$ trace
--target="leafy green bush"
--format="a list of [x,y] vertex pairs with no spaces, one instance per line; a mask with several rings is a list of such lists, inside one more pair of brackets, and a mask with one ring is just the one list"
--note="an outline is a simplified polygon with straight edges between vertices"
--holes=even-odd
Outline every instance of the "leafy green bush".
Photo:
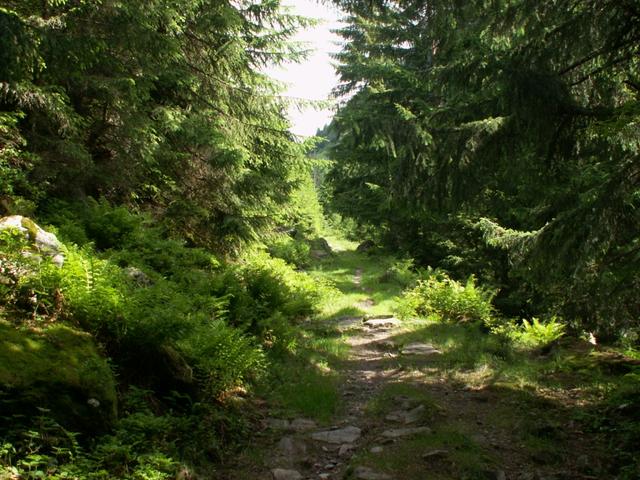
[[439,315],[443,320],[458,322],[475,322],[486,323],[490,320],[493,310],[491,305],[492,293],[477,287],[474,276],[470,276],[464,285],[448,277],[444,272],[434,272],[428,278],[418,281],[416,287],[405,292],[399,302],[398,312],[401,317],[406,318],[420,316]]
[[402,260],[398,260],[391,265],[380,278],[380,281],[386,283],[395,283],[406,288],[413,284],[417,280],[418,275],[414,270],[414,263],[413,259],[406,259]]
[[193,330],[179,345],[181,350],[203,377],[205,387],[208,394],[214,396],[229,389],[243,384],[245,380],[257,378],[264,371],[266,363],[262,350],[256,346],[254,341],[237,330],[227,325],[221,319],[213,322],[208,322]]
[[268,252],[274,257],[285,260],[286,262],[299,268],[307,266],[310,262],[310,246],[307,242],[295,239],[287,235],[280,235],[272,239],[268,244]]
[[512,337],[516,343],[529,348],[539,348],[544,347],[554,342],[564,336],[566,328],[564,324],[560,322],[558,318],[554,316],[544,322],[535,317],[530,321],[523,319],[522,325],[518,329],[513,332]]
[[223,288],[220,293],[228,295],[230,299],[228,313],[231,324],[254,334],[261,335],[271,330],[284,320],[289,322],[305,318],[318,310],[321,299],[331,290],[329,286],[317,281],[304,273],[295,271],[284,260],[271,258],[267,253],[256,250],[247,254],[240,263],[226,271],[223,280]]

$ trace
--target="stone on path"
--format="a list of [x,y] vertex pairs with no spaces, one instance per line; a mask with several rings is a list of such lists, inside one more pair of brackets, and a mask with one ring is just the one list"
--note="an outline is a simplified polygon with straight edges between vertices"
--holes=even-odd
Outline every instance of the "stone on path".
[[370,468],[366,467],[357,467],[354,472],[355,478],[359,480],[391,480],[391,477],[387,474],[376,472]]
[[290,426],[291,429],[297,432],[302,432],[312,430],[316,428],[317,424],[312,420],[302,418],[298,418],[291,421]]
[[294,470],[280,469],[272,469],[272,475],[274,480],[302,480],[302,476],[299,472]]
[[385,418],[390,421],[395,421],[400,422],[405,424],[409,424],[414,423],[421,419],[425,410],[425,405],[420,405],[410,410],[400,410],[394,411],[387,415]]
[[438,350],[432,345],[419,342],[415,342],[406,345],[402,349],[401,353],[404,355],[416,355],[427,356],[440,355],[442,352]]
[[311,438],[318,441],[334,444],[354,443],[361,435],[361,429],[354,426],[348,426],[343,428],[332,430],[316,432],[311,434]]
[[372,318],[364,322],[364,325],[371,328],[389,328],[397,326],[401,324],[400,320],[394,317],[388,318]]
[[285,456],[289,464],[291,464],[305,456],[307,451],[307,448],[304,441],[288,436],[281,439],[278,443],[277,447],[280,452]]
[[342,317],[338,319],[334,323],[335,327],[341,330],[346,330],[357,327],[361,326],[363,318],[360,316],[354,316],[352,317]]
[[430,433],[431,429],[428,427],[414,427],[410,428],[390,429],[383,432],[382,435],[384,437],[393,439],[394,438],[398,438],[406,436],[414,435],[420,433]]
[[284,430],[289,429],[290,425],[289,421],[285,419],[271,418],[267,418],[265,421],[266,426],[269,428],[276,430]]
[[354,448],[354,444],[342,444],[338,452],[339,457],[345,457],[350,455]]
[[430,460],[434,459],[448,456],[449,452],[447,450],[439,449],[438,450],[434,450],[427,452],[426,453],[422,455],[422,459],[426,460]]

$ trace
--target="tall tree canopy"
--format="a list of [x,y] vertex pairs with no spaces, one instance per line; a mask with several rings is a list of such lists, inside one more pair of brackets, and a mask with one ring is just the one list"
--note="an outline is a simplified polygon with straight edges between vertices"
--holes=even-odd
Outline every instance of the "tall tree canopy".
[[335,0],[349,13],[348,24],[341,32],[347,43],[339,56],[342,84],[337,93],[350,96],[331,126],[340,135],[334,150],[335,164],[332,175],[336,209],[365,223],[379,223],[388,243],[405,248],[425,262],[484,274],[503,289],[505,306],[540,309],[561,306],[568,318],[578,319],[582,325],[607,333],[637,326],[640,310],[637,296],[640,266],[640,9],[635,1],[556,0],[545,2],[519,0],[446,2],[417,0],[399,1]]
[[307,20],[284,11],[277,0],[212,1],[208,0],[99,1],[75,0],[1,0],[0,5],[0,137],[0,194],[15,200],[21,198],[103,196],[113,201],[149,205],[167,218],[174,227],[198,243],[227,244],[234,239],[251,237],[286,199],[294,183],[303,150],[289,132],[285,114],[286,102],[278,96],[280,88],[262,72],[267,65],[301,57],[305,52],[289,39]]

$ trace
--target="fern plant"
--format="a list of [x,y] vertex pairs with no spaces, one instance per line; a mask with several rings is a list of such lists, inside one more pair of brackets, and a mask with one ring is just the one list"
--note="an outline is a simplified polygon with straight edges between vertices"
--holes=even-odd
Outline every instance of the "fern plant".
[[539,348],[549,345],[564,336],[566,332],[566,327],[555,315],[546,321],[542,321],[534,316],[530,321],[524,319],[520,329],[516,331],[515,336],[516,342],[526,347]]

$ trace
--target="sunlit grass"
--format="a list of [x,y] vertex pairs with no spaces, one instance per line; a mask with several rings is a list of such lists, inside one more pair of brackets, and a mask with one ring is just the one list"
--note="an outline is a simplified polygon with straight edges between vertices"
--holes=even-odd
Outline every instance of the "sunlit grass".
[[[400,441],[394,444],[384,446],[382,453],[373,454],[367,453],[356,458],[355,462],[360,465],[372,466],[376,471],[392,473],[395,478],[400,478],[404,480],[443,479],[476,478],[486,478],[483,474],[492,463],[490,456],[478,445],[464,434],[450,427],[435,428],[432,433],[423,433]],[[422,455],[435,450],[443,450],[447,453],[427,460],[421,459]]]

